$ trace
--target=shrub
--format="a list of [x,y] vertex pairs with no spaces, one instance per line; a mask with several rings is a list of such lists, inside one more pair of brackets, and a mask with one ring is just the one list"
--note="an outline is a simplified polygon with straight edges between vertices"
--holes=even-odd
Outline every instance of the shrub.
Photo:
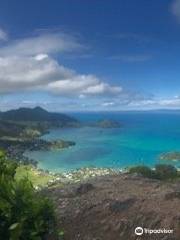
[[133,167],[129,169],[129,173],[136,173],[142,175],[144,177],[156,179],[163,180],[168,180],[175,179],[180,177],[180,175],[176,168],[173,166],[171,165],[160,164],[156,165],[154,170],[146,166],[139,166]]
[[0,164],[0,235],[1,239],[22,240],[33,240],[44,239],[44,236],[55,229],[55,219],[53,206],[49,200],[41,195],[35,191],[30,181],[26,178],[18,181],[14,180],[14,176],[16,168],[16,164],[12,162],[5,159],[3,155],[0,158],[1,163]]
[[16,170],[16,169],[18,165],[16,162],[12,161],[7,161],[5,158],[5,153],[2,151],[0,151],[0,176],[3,175],[7,175],[9,177],[13,178],[15,176]]
[[173,179],[178,177],[178,173],[177,169],[173,166],[171,165],[159,164],[155,166],[155,174],[157,179],[165,180],[168,179]]
[[136,173],[148,178],[153,178],[154,176],[154,174],[153,170],[150,170],[152,169],[146,166],[135,166],[137,167],[133,167],[129,169],[129,173]]

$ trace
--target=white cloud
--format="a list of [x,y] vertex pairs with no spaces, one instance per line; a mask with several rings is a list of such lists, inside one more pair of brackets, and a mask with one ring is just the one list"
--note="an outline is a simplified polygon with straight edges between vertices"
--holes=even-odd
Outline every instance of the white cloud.
[[14,92],[28,90],[36,90],[47,91],[56,94],[63,95],[83,96],[116,95],[122,92],[122,88],[119,86],[111,86],[110,84],[106,83],[95,76],[90,74],[84,75],[78,73],[64,66],[57,61],[54,56],[54,53],[71,52],[78,49],[78,50],[84,48],[74,37],[65,35],[65,34],[56,33],[54,34],[45,34],[34,37],[18,40],[8,42],[6,45],[0,48],[0,92],[3,93]]
[[165,98],[161,98],[145,99],[141,99],[137,100],[135,99],[130,102],[129,101],[128,107],[132,109],[166,109],[180,109],[180,98],[177,96],[173,96],[175,97]]
[[35,56],[35,59],[38,61],[40,61],[46,58],[48,58],[48,55],[46,54],[39,54]]
[[[8,102],[0,103],[3,109],[9,108],[14,105],[17,106],[33,106],[37,104],[50,109],[52,107],[58,109],[60,105],[66,106],[66,108],[72,110],[82,108],[90,110],[97,109],[102,110],[111,109],[115,110],[130,109],[166,108],[180,108],[180,99],[178,96],[168,99],[156,99],[152,97],[144,96],[136,92],[129,92],[125,90],[120,86],[112,85],[104,81],[92,74],[81,74],[65,66],[58,61],[55,54],[58,53],[58,57],[60,57],[62,53],[68,52],[68,54],[76,50],[82,50],[84,47],[75,38],[62,34],[57,33],[53,34],[44,34],[29,38],[18,40],[5,42],[5,47],[4,45],[0,47],[0,91],[1,95],[8,93],[12,96],[12,93],[28,91],[33,92],[39,91],[46,92],[53,94],[53,98],[58,98],[57,103],[47,102],[45,107],[45,101],[41,103],[39,99],[38,103],[34,98],[33,103],[27,98],[24,102],[20,101],[13,102],[13,96],[9,104]],[[147,59],[143,56],[119,56],[119,58],[125,61],[143,61]]]
[[17,91],[23,89],[32,89],[41,88],[47,84],[52,81],[56,81],[57,79],[61,79],[68,78],[72,76],[72,72],[64,67],[59,65],[56,61],[51,58],[47,57],[43,59],[39,60],[33,57],[24,57],[15,56],[13,57],[8,57],[0,58],[0,92],[12,92]]
[[172,6],[171,7],[172,13],[176,16],[179,21],[180,21],[180,0],[174,0]]
[[8,35],[7,34],[4,30],[0,28],[0,40],[2,41],[6,41],[8,39]]
[[48,33],[50,34],[45,33],[47,34],[38,35],[36,36],[23,39],[20,39],[12,41],[4,47],[1,48],[0,51],[1,56],[32,56],[44,53],[49,54],[60,52],[71,52],[71,51],[84,48],[84,46],[79,43],[77,39],[65,34],[55,33]]
[[118,94],[122,91],[122,87],[112,86],[106,83],[102,82],[96,77],[92,75],[72,75],[70,79],[60,80],[52,82],[47,85],[47,89],[48,89],[57,94],[65,95],[79,95],[80,98],[84,98],[87,95],[105,95],[103,94],[110,95]]
[[159,101],[159,105],[163,107],[178,108],[180,108],[180,98],[172,98],[168,99],[163,99]]
[[115,105],[115,102],[103,102],[102,105],[104,107],[110,107]]

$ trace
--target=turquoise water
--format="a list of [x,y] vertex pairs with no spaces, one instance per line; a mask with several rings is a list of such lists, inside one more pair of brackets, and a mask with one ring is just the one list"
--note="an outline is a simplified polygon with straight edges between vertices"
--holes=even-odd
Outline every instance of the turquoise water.
[[[76,142],[76,146],[67,149],[55,151],[40,151],[25,153],[32,158],[38,160],[40,168],[47,169],[53,171],[67,171],[87,166],[103,167],[122,168],[139,164],[145,164],[153,167],[157,163],[162,163],[158,157],[161,153],[169,151],[180,151],[180,112],[170,112],[161,111],[157,112],[137,112],[115,113],[73,113],[72,115],[84,122],[89,121],[103,119],[112,119],[122,123],[122,127],[118,129],[105,129],[86,127],[70,129],[59,129],[50,131],[50,133],[42,137],[49,140],[60,139],[71,140]],[[170,163],[180,167],[180,162],[166,162],[164,163]]]

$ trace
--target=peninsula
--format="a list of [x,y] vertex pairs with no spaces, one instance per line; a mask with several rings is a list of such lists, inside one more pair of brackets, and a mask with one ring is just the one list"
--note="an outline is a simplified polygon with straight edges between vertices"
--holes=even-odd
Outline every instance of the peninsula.
[[60,149],[75,145],[75,142],[71,141],[66,141],[61,139],[54,141],[47,141],[40,138],[43,134],[48,133],[49,129],[57,128],[74,127],[79,126],[79,122],[75,118],[59,113],[52,113],[45,110],[39,107],[33,108],[21,108],[16,110],[12,110],[5,112],[0,112],[0,148],[6,151],[8,157],[20,162],[30,163],[36,166],[37,162],[24,156],[23,153],[27,150],[33,151],[34,150],[45,150]]

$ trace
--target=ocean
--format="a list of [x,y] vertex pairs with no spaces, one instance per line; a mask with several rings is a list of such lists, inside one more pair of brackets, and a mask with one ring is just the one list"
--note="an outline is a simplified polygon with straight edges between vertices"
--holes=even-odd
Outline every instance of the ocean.
[[84,122],[106,119],[114,120],[118,121],[122,124],[122,128],[101,129],[103,128],[87,127],[51,130],[48,134],[43,136],[44,139],[49,140],[61,139],[75,141],[76,145],[67,149],[52,151],[42,151],[26,152],[27,156],[36,160],[38,160],[38,167],[44,169],[56,172],[73,170],[84,167],[108,167],[118,169],[123,169],[137,165],[147,165],[152,167],[159,163],[173,164],[177,167],[180,167],[180,161],[167,161],[158,159],[161,153],[172,151],[180,151],[180,111],[151,111],[141,112],[133,111],[131,112],[124,112],[82,113],[70,113],[68,114]]

